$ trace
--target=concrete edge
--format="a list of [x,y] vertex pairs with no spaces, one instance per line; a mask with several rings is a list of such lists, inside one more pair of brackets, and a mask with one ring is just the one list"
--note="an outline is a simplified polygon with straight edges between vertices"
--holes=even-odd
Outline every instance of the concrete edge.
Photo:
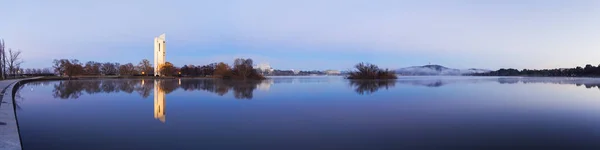
[[12,92],[14,87],[15,83],[20,80],[15,80],[8,84],[2,91],[2,104],[0,104],[0,120],[4,124],[0,130],[0,139],[2,140],[0,143],[0,149],[5,150],[21,150],[22,147],[16,114],[15,108],[16,108],[15,102],[13,98],[14,93]]
[[16,106],[15,95],[18,90],[20,86],[28,82],[34,81],[38,81],[41,77],[32,78],[9,80],[5,80],[5,82],[9,82],[7,86],[2,90],[0,109],[0,121],[6,125],[0,126],[0,150],[22,150],[22,144],[20,135],[20,131],[18,123],[18,118],[16,115]]

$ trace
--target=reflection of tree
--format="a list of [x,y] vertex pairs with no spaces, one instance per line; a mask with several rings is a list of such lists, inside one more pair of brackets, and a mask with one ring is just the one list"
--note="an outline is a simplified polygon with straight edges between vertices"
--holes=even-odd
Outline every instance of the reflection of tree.
[[422,86],[431,87],[440,87],[448,83],[441,81],[443,80],[432,80],[428,79],[426,80],[397,80],[397,83],[402,84],[406,84]]
[[371,94],[377,91],[382,88],[383,88],[387,89],[395,86],[396,80],[350,80],[350,86],[352,87],[356,87],[355,91],[359,94],[363,95],[366,94]]
[[425,78],[421,79],[417,78],[409,79],[398,79],[396,83],[399,84],[405,84],[419,86],[436,87],[440,87],[449,84],[479,83],[482,82],[496,82],[502,84],[570,84],[579,86],[583,86],[589,89],[594,88],[600,88],[600,80],[596,79],[588,78],[574,78],[552,77],[499,77],[495,78],[487,77],[482,78],[478,77],[469,77],[451,78],[447,78],[442,77],[438,78]]
[[233,94],[236,99],[253,99],[253,92],[261,82],[269,82],[266,80],[261,81],[255,80],[210,80],[211,79],[204,80],[200,80],[192,79],[190,80],[182,80],[181,88],[187,91],[200,90],[211,92],[215,93],[221,96],[229,92],[229,90],[233,90]]
[[519,82],[521,80],[518,78],[498,78],[498,83],[503,84],[515,84]]
[[168,94],[174,91],[178,88],[179,88],[179,84],[178,84],[177,80],[171,79],[168,79],[164,80],[155,80],[158,82],[158,86],[159,84],[161,90]]
[[150,88],[146,90],[146,86],[139,86],[140,80],[68,80],[64,81],[59,81],[59,83],[54,86],[53,95],[55,98],[68,99],[76,99],[83,94],[84,91],[87,94],[106,93],[121,92],[132,93],[133,91],[137,91],[141,93],[149,93],[146,95],[142,94],[143,97],[147,97],[150,92],[152,84],[149,84]]
[[[64,81],[59,81],[58,84],[54,85],[54,97],[64,99],[78,99],[82,94],[111,93],[116,93],[120,92],[131,93],[136,92],[144,98],[149,97],[153,90],[155,84],[154,80],[68,80]],[[261,82],[267,82],[268,80],[259,81],[255,80],[247,80],[247,81],[211,79],[182,79],[180,84],[175,80],[156,80],[157,85],[160,86],[161,90],[168,94],[180,88],[187,91],[199,90],[212,92],[222,96],[226,94],[231,90],[233,90],[233,94],[236,99],[253,99],[253,92]]]
[[145,98],[149,97],[150,93],[153,88],[154,84],[153,80],[141,80],[141,82],[139,88],[133,88],[144,98]]
[[78,97],[82,95],[82,91],[85,89],[82,83],[83,82],[71,81],[62,81],[58,83],[60,84],[54,85],[54,89],[53,92],[54,92],[53,96],[56,98],[67,99],[72,98],[70,99],[75,99],[80,98]]

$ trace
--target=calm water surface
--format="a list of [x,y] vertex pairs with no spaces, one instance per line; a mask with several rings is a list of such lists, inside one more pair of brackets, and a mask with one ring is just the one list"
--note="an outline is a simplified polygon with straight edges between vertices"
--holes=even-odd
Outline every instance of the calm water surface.
[[338,77],[275,77],[264,81],[229,81],[205,79],[138,80],[133,79],[56,81],[28,83],[19,90],[16,100],[18,104],[17,115],[24,149],[57,149],[61,150],[104,149],[265,149],[283,150],[290,149],[475,149],[600,149],[600,79],[570,78],[472,77],[402,77],[395,81],[351,81]]

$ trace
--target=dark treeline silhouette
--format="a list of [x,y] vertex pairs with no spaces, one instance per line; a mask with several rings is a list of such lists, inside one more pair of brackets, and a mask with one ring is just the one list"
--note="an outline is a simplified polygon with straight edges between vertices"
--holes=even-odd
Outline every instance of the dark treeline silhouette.
[[355,87],[355,92],[361,95],[367,94],[368,95],[374,93],[383,88],[387,89],[392,88],[395,86],[396,82],[395,80],[350,80],[350,85],[351,87]]
[[373,64],[365,63],[360,63],[356,65],[355,66],[356,71],[352,71],[348,74],[347,78],[350,79],[396,79],[397,77],[394,72],[387,69],[381,69],[377,66]]
[[520,70],[510,68],[508,69],[499,69],[499,70],[486,73],[476,73],[470,75],[479,76],[550,76],[573,77],[600,77],[600,65],[596,66],[593,66],[589,64],[584,67],[569,68],[553,69],[532,70],[526,69]]
[[[76,99],[85,94],[112,93],[120,93],[118,92],[131,93],[136,92],[144,98],[150,97],[155,87],[155,82],[159,89],[168,94],[180,88],[186,91],[195,91],[195,90],[212,92],[222,96],[226,94],[232,89],[235,99],[253,99],[253,92],[262,81],[254,80],[231,80],[209,79],[181,79],[181,83],[176,79],[152,80],[116,80],[108,79],[106,80],[70,80],[58,81],[58,83],[54,85],[53,94],[54,98],[67,99]],[[32,82],[27,84],[35,85],[49,82]]]

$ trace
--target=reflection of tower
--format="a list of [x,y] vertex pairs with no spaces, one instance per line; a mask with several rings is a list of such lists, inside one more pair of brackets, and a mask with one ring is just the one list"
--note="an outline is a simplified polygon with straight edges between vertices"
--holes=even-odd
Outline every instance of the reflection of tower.
[[273,80],[262,80],[264,81],[260,81],[262,82],[256,85],[259,90],[264,91],[269,91],[270,88],[273,83]]
[[165,92],[164,90],[160,88],[159,83],[156,79],[154,82],[154,118],[159,120],[164,123],[166,121],[165,108]]

